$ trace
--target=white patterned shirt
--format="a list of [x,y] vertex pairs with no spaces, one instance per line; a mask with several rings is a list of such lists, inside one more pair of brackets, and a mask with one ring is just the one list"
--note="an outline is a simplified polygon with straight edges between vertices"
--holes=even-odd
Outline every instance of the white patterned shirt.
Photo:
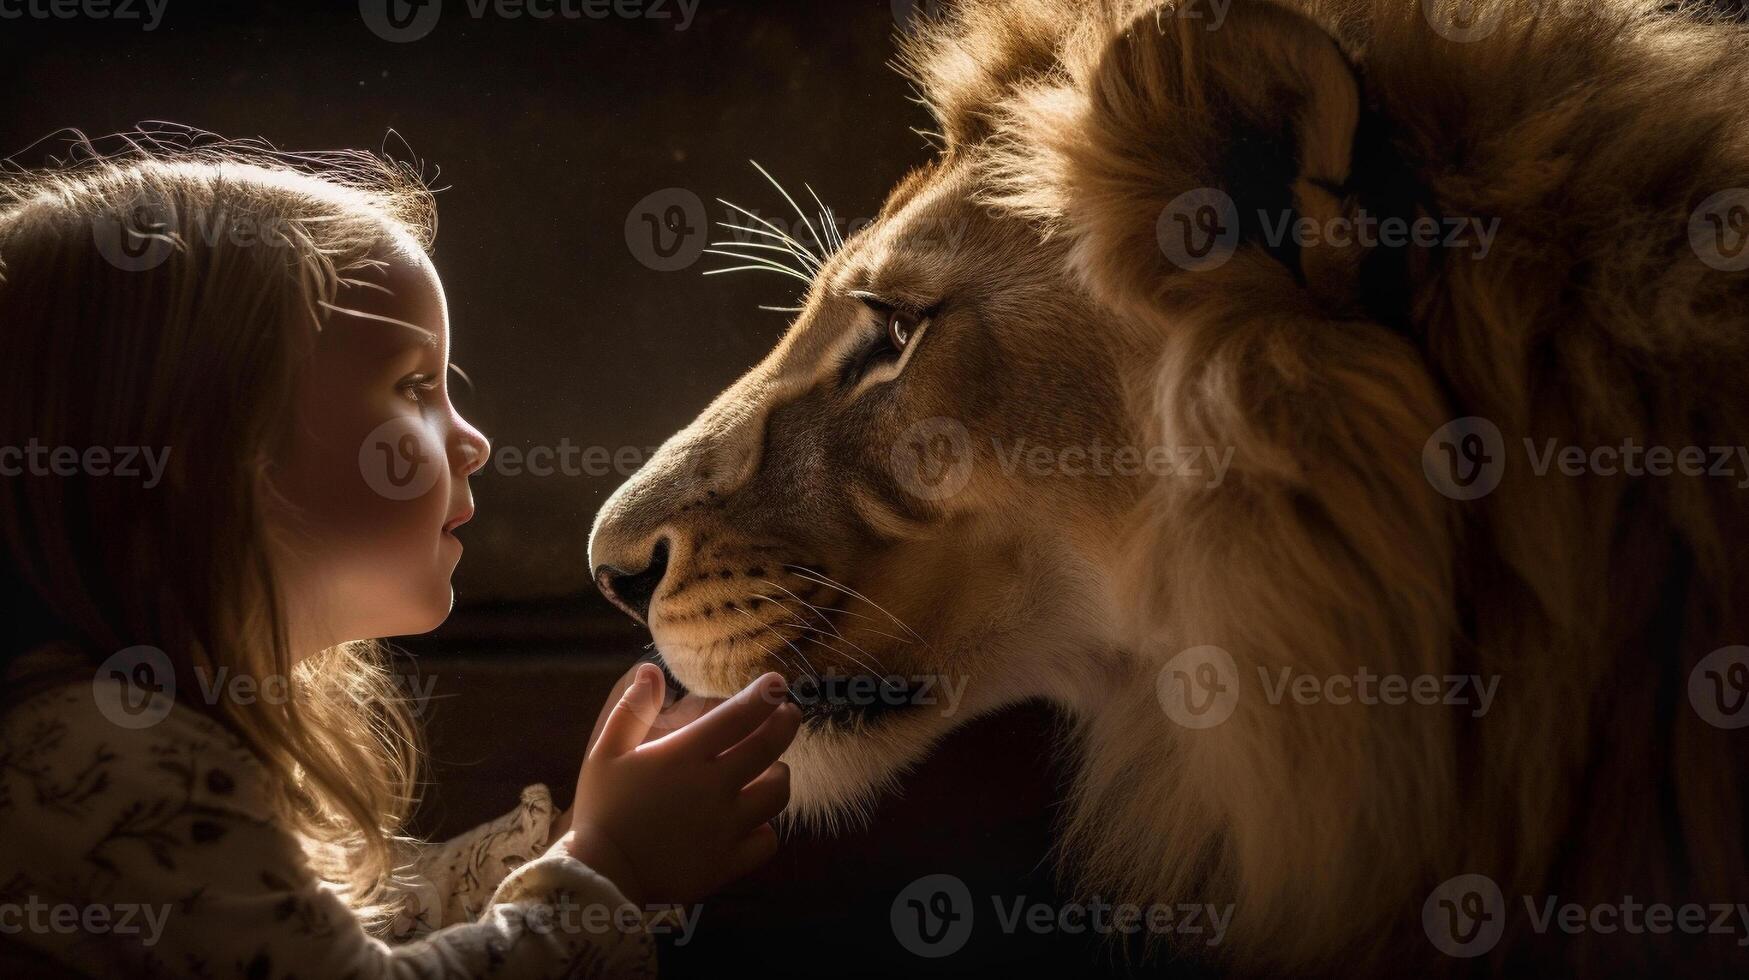
[[115,724],[121,689],[89,682],[52,687],[6,708],[0,716],[0,976],[78,975],[219,978],[413,978],[654,977],[655,946],[643,918],[613,883],[574,858],[546,847],[555,807],[545,786],[528,786],[516,810],[447,842],[423,845],[409,856],[405,912],[388,926],[388,940],[371,935],[332,885],[319,879],[299,841],[272,815],[270,773],[230,730],[196,710],[175,704],[156,724],[133,730]]

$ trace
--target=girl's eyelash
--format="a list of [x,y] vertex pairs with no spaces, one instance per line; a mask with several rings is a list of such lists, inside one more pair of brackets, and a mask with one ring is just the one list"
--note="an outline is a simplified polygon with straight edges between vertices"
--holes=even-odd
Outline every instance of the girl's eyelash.
[[438,377],[427,374],[419,374],[406,377],[397,386],[399,390],[410,393],[417,400],[421,395],[436,389],[439,383]]

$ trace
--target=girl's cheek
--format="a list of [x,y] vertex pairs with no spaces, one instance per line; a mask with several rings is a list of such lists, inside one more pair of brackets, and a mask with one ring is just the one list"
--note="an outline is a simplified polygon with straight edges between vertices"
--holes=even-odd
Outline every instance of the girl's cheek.
[[[357,466],[365,486],[382,500],[390,502],[407,502],[431,495],[440,488],[449,469],[449,461],[442,437],[435,426],[422,419],[409,416],[397,416],[378,425],[365,436],[358,449]],[[447,493],[440,497],[447,502]]]

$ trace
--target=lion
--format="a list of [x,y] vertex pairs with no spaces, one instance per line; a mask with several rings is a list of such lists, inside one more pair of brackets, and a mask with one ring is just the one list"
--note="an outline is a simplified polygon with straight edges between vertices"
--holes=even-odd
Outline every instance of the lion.
[[[1655,2],[970,0],[906,27],[900,62],[939,124],[939,151],[900,181],[867,228],[809,249],[807,298],[777,347],[676,435],[600,509],[590,539],[590,566],[607,597],[647,625],[668,671],[686,689],[724,697],[767,669],[792,679],[808,720],[790,753],[793,820],[829,830],[854,822],[943,736],[969,719],[1035,697],[1061,707],[1073,777],[1055,856],[1066,884],[1109,901],[1226,903],[1235,914],[1212,964],[1238,972],[1620,972],[1740,962],[1744,936],[1607,926],[1624,906],[1745,901],[1745,738],[1699,697],[1709,682],[1741,708],[1749,562],[1749,473],[1622,464],[1654,446],[1690,463],[1749,434],[1749,253],[1749,30],[1718,13]],[[1578,927],[1544,914],[1578,904]]]

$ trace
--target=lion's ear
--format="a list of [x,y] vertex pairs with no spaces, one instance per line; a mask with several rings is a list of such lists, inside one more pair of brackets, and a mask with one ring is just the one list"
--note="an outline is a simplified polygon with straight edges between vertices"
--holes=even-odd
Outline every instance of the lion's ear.
[[1271,259],[1322,298],[1328,273],[1345,280],[1352,270],[1323,268],[1343,255],[1314,255],[1294,229],[1304,218],[1323,223],[1344,213],[1361,110],[1356,73],[1333,37],[1310,19],[1267,0],[1243,0],[1225,6],[1200,0],[1182,0],[1140,15],[1099,50],[1085,49],[1073,70],[1075,93],[1037,94],[1011,121],[1030,130],[1013,143],[1045,155],[1060,188],[1058,215],[1069,224],[1083,271],[1104,291],[1128,282],[1137,296],[1156,297],[1164,276],[1214,269],[1236,255]]

